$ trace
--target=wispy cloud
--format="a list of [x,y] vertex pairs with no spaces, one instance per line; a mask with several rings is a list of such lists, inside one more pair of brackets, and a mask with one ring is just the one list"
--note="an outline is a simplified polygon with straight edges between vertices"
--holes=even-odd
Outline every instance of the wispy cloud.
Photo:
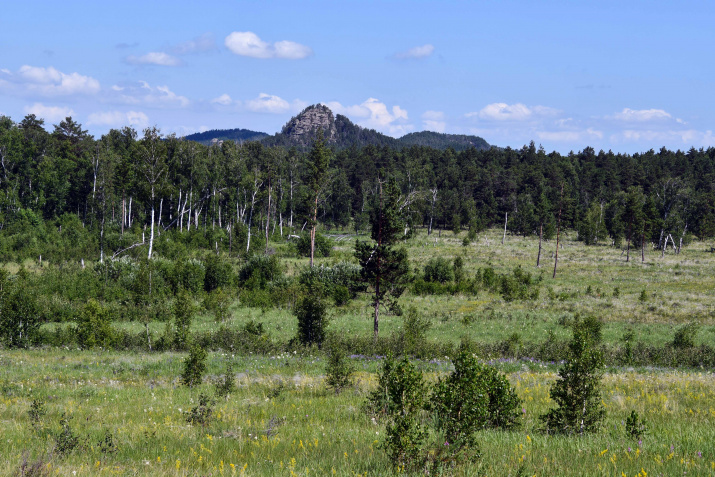
[[187,97],[177,94],[170,90],[168,86],[152,86],[145,81],[140,81],[136,83],[128,83],[121,85],[113,85],[110,92],[108,92],[108,99],[124,104],[137,105],[160,108],[183,108],[189,106],[190,101]]
[[186,42],[181,43],[169,49],[170,52],[176,55],[184,55],[196,53],[200,53],[212,51],[218,48],[214,37],[211,33],[207,33]]
[[33,114],[40,118],[45,119],[46,122],[58,122],[66,118],[74,115],[74,111],[70,107],[51,106],[47,106],[41,103],[36,103],[25,107],[24,110],[26,114]]
[[6,69],[0,70],[0,90],[21,95],[39,95],[49,97],[79,95],[92,95],[100,91],[100,85],[99,81],[89,76],[82,75],[78,73],[64,73],[52,67],[39,67],[24,65],[15,73]]
[[149,53],[139,56],[130,55],[125,58],[125,62],[132,65],[149,65],[168,66],[172,67],[176,66],[180,66],[184,63],[180,59],[163,52],[149,52]]
[[272,44],[261,40],[255,33],[247,31],[248,32],[233,32],[226,37],[224,42],[226,47],[235,54],[249,57],[266,59],[270,58],[291,59],[302,59],[312,56],[313,52],[310,47],[291,41],[279,41]]
[[139,129],[146,127],[149,123],[149,118],[145,113],[136,111],[106,111],[102,112],[97,112],[89,115],[87,125],[118,127],[129,125]]
[[246,109],[253,112],[279,114],[286,113],[292,111],[299,111],[308,105],[305,102],[297,99],[289,103],[289,102],[278,96],[264,93],[260,93],[258,97],[245,102]]
[[223,94],[218,97],[215,98],[210,101],[213,104],[218,104],[224,106],[228,106],[232,104],[234,102],[231,97],[227,94]]
[[430,56],[434,53],[435,49],[434,45],[428,44],[424,44],[426,45],[417,46],[409,49],[405,51],[396,53],[393,57],[400,60],[409,59],[421,59],[426,58]]
[[443,133],[446,128],[445,116],[443,112],[439,111],[435,111],[429,110],[422,114],[421,116],[423,123],[423,127],[425,130]]
[[556,109],[544,106],[536,106],[530,107],[520,103],[511,104],[501,103],[493,103],[486,106],[479,111],[467,113],[465,116],[469,118],[476,117],[483,120],[498,121],[525,121],[530,120],[536,117],[541,117],[554,116],[559,112]]
[[660,121],[672,119],[672,115],[661,109],[653,109],[635,110],[628,108],[624,108],[621,112],[615,113],[612,117],[617,120],[621,121],[638,122]]

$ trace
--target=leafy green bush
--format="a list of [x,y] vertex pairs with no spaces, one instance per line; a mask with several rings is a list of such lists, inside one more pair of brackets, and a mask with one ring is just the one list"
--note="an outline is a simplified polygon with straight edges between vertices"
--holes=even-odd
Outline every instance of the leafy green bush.
[[90,299],[87,303],[77,319],[77,339],[79,346],[85,349],[91,349],[96,347],[100,347],[106,349],[110,349],[113,345],[115,337],[115,333],[111,325],[111,316],[109,310],[100,304],[94,299]]
[[430,259],[424,267],[424,280],[427,282],[431,282],[446,283],[454,280],[454,274],[453,269],[448,260],[442,257],[435,257]]
[[227,366],[223,379],[219,379],[216,383],[215,388],[215,393],[217,397],[223,398],[228,396],[236,390],[235,382],[235,378],[234,373],[233,366],[230,362]]
[[346,355],[345,351],[341,344],[335,340],[330,340],[326,350],[326,355],[327,361],[325,370],[326,374],[325,382],[328,387],[333,389],[337,395],[344,389],[351,385],[352,381],[352,375],[354,370]]
[[176,281],[178,285],[177,290],[181,288],[193,293],[198,293],[204,289],[204,285],[206,273],[206,265],[201,261],[194,258],[188,258],[177,263],[175,272],[176,276]]
[[200,425],[205,428],[209,425],[213,417],[215,401],[202,393],[199,396],[199,404],[186,412],[186,419],[187,423],[195,425]]
[[327,325],[326,306],[318,293],[313,293],[309,291],[297,302],[294,312],[298,320],[297,337],[300,343],[304,345],[316,344],[320,346],[325,338],[325,333]]
[[186,350],[190,342],[190,330],[192,318],[195,310],[191,296],[186,290],[182,290],[177,296],[174,303],[173,312],[175,326],[173,340],[173,345],[176,350]]
[[214,254],[209,254],[205,260],[205,271],[203,288],[206,292],[210,292],[219,288],[225,288],[231,285],[232,273],[232,266],[226,261],[222,261],[219,257]]
[[426,333],[431,326],[430,320],[422,316],[414,306],[410,306],[407,311],[404,317],[403,327],[404,353],[410,355],[421,356],[425,349],[426,337]]
[[181,383],[189,387],[200,385],[203,379],[203,375],[206,369],[206,363],[207,353],[203,348],[196,344],[194,344],[191,348],[187,357],[184,361],[184,368],[181,377]]
[[36,297],[27,288],[25,279],[18,277],[15,284],[9,285],[8,274],[4,269],[0,269],[0,325],[0,342],[11,348],[26,348],[36,343],[39,336],[40,318]]
[[[314,257],[329,257],[332,251],[332,241],[320,233],[316,232],[315,237],[315,244]],[[308,257],[310,256],[310,233],[303,233],[295,243],[296,249],[299,256]]]
[[427,434],[421,421],[421,413],[424,407],[426,392],[426,388],[422,374],[406,357],[396,363],[390,358],[385,359],[378,380],[378,389],[371,395],[372,407],[378,410],[382,408],[387,419],[386,430],[386,436],[382,444],[394,467],[406,470],[413,470],[419,468],[424,460],[423,449],[423,443]]
[[245,288],[254,290],[257,289],[265,289],[269,282],[276,280],[282,276],[282,272],[278,258],[274,255],[270,256],[260,255],[255,255],[250,257],[240,270],[238,276],[240,285]]
[[302,270],[299,276],[299,283],[305,286],[314,286],[318,284],[322,287],[325,295],[332,296],[336,302],[344,300],[345,290],[346,288],[350,298],[354,298],[358,292],[363,292],[367,287],[360,277],[360,267],[352,263],[343,261],[331,266],[323,265],[308,267]]
[[639,417],[638,413],[633,409],[630,414],[627,418],[625,422],[625,428],[627,437],[634,438],[632,439],[638,440],[642,439],[648,431],[647,424],[645,420]]
[[672,343],[672,347],[681,349],[686,348],[691,348],[695,346],[695,338],[699,330],[699,327],[697,323],[689,323],[682,326],[676,330]]

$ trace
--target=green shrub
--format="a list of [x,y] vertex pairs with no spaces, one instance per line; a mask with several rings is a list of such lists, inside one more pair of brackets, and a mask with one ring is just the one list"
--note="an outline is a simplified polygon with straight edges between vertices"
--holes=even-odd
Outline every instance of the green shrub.
[[230,362],[227,366],[223,379],[219,379],[216,383],[215,389],[215,393],[217,397],[223,398],[228,396],[236,390],[235,382],[235,378],[234,373],[233,366]]
[[597,430],[605,415],[605,411],[600,393],[600,385],[603,363],[602,353],[594,346],[587,331],[579,327],[575,327],[573,338],[569,345],[569,358],[559,371],[559,379],[551,386],[550,397],[558,406],[541,416],[547,432],[571,434],[576,433],[581,434]]
[[464,259],[460,256],[456,256],[453,261],[453,271],[454,281],[458,283],[462,282],[464,279]]
[[406,470],[414,470],[420,467],[424,461],[423,444],[427,434],[421,421],[421,414],[425,401],[426,389],[422,373],[415,368],[406,357],[396,363],[390,358],[385,359],[379,378],[379,388],[376,392],[379,396],[376,400],[384,405],[386,420],[386,436],[382,445],[394,467]]
[[175,327],[173,339],[173,345],[176,350],[184,350],[188,348],[190,341],[190,329],[193,316],[195,310],[191,295],[185,290],[181,290],[177,296],[174,303],[173,311]]
[[326,357],[327,361],[325,370],[326,374],[325,382],[328,387],[333,389],[337,395],[344,389],[348,387],[352,384],[352,375],[354,371],[353,367],[347,357],[344,349],[337,341],[331,340],[328,345],[326,351]]
[[686,348],[691,348],[695,346],[695,338],[699,330],[699,327],[697,323],[690,323],[682,326],[676,330],[672,343],[672,347],[681,349]]
[[210,292],[217,289],[231,286],[232,268],[229,262],[223,261],[217,256],[214,254],[209,254],[204,262],[205,264],[205,271],[203,287],[204,291]]
[[431,282],[446,283],[454,280],[454,271],[448,260],[442,257],[432,257],[424,267],[424,280],[427,282]]
[[207,352],[201,347],[195,344],[191,348],[187,357],[184,361],[184,368],[181,377],[182,384],[191,387],[202,384],[203,374],[205,373],[206,367]]
[[40,320],[39,309],[35,295],[29,290],[25,280],[18,276],[16,285],[10,286],[7,279],[7,272],[2,269],[0,279],[0,327],[0,343],[11,348],[27,348],[36,343],[39,337]]
[[229,316],[229,307],[231,303],[231,298],[222,288],[218,288],[209,293],[204,300],[204,306],[206,310],[213,314],[216,322],[219,323],[225,321]]
[[630,414],[627,418],[625,422],[625,428],[627,437],[633,438],[635,440],[640,440],[644,437],[648,430],[646,421],[639,417],[638,413],[633,409]]
[[325,331],[327,326],[326,305],[318,293],[309,292],[297,302],[294,312],[298,320],[297,338],[301,344],[306,345],[316,344],[320,347],[325,337]]
[[58,454],[63,455],[69,454],[78,448],[80,444],[79,437],[75,435],[69,423],[72,417],[67,417],[65,413],[63,412],[60,417],[60,430],[53,435],[55,442],[55,449]]
[[109,310],[105,307],[101,305],[94,299],[90,299],[87,303],[78,317],[77,322],[77,339],[79,346],[85,349],[91,349],[97,347],[106,349],[110,349],[114,343],[115,333],[111,325],[111,318]]
[[209,425],[213,417],[214,411],[213,406],[215,405],[215,401],[202,393],[199,396],[199,404],[186,412],[186,422],[193,425],[200,425],[205,428]]
[[192,258],[183,260],[176,265],[176,277],[179,287],[193,293],[198,293],[204,289],[204,285],[206,273],[206,268],[203,262],[197,259]]
[[282,275],[280,264],[278,258],[274,255],[270,256],[260,255],[254,255],[246,262],[239,272],[239,281],[242,287],[253,290],[258,289],[265,289],[269,282],[279,279]]
[[[314,257],[329,257],[332,251],[332,241],[320,233],[316,232],[315,237],[315,244]],[[310,233],[303,233],[295,243],[296,249],[299,256],[308,257],[310,256]]]
[[404,353],[410,355],[420,356],[425,349],[426,337],[426,333],[431,326],[430,320],[419,314],[417,308],[410,306],[407,311],[404,317],[403,327]]

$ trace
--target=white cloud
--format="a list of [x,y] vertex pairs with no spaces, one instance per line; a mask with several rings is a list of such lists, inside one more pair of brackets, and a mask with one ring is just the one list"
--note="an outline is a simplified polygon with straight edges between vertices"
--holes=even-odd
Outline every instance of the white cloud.
[[264,93],[260,93],[258,97],[251,100],[245,101],[245,108],[253,112],[279,114],[292,111],[296,112],[304,109],[307,105],[307,103],[298,99],[289,102],[275,95],[271,95]]
[[0,80],[0,88],[8,92],[24,95],[38,95],[50,97],[76,95],[76,94],[89,95],[99,92],[100,88],[99,81],[91,77],[82,75],[76,72],[67,74],[52,67],[39,67],[24,65],[15,73],[3,68]]
[[137,65],[147,65],[170,66],[178,66],[182,65],[181,60],[164,52],[151,52],[141,56],[134,56],[134,55],[126,57],[125,60],[128,64]]
[[423,128],[426,130],[442,133],[446,130],[446,123],[444,120],[444,113],[439,111],[435,111],[429,110],[422,114]]
[[429,57],[434,52],[435,48],[432,44],[426,44],[425,45],[419,46],[414,47],[406,51],[397,53],[393,56],[397,59],[419,59]]
[[624,108],[622,111],[613,115],[614,119],[622,121],[639,122],[659,121],[672,119],[672,115],[661,109],[633,110],[629,108]]
[[74,111],[68,107],[52,106],[47,106],[41,103],[34,103],[33,105],[24,107],[25,114],[34,114],[39,118],[41,118],[50,123],[54,122],[58,122],[66,118],[74,115]]
[[263,41],[254,32],[233,32],[226,37],[224,42],[226,47],[236,55],[260,58],[303,59],[313,54],[312,48],[290,41],[279,41],[273,44]]
[[558,142],[583,142],[603,138],[603,132],[592,128],[588,128],[584,130],[568,131],[537,131],[536,134],[540,140],[544,140]]
[[209,51],[216,50],[217,46],[213,34],[207,33],[188,41],[180,44],[170,49],[173,54],[182,55],[205,52]]
[[610,137],[611,141],[618,143],[637,142],[656,142],[660,145],[671,144],[678,144],[686,147],[690,146],[707,147],[715,145],[715,137],[712,130],[700,131],[692,129],[682,130],[666,130],[662,131],[650,130],[638,130],[628,129],[615,134]]
[[120,127],[129,125],[139,129],[147,127],[149,123],[149,118],[145,113],[136,111],[130,111],[126,112],[118,111],[107,111],[89,114],[87,125],[98,125],[114,127]]
[[468,118],[477,118],[489,121],[516,121],[514,122],[527,121],[542,118],[552,117],[557,115],[561,112],[554,108],[538,105],[529,107],[522,103],[516,103],[511,105],[504,103],[493,103],[486,106],[477,112],[471,112],[464,115]]
[[476,113],[468,113],[467,117],[477,116],[481,119],[501,121],[523,121],[531,118],[533,113],[527,106],[521,103],[518,103],[511,105],[504,103],[493,103],[486,106]]
[[152,86],[143,80],[137,83],[130,83],[123,85],[113,85],[111,89],[116,101],[126,104],[139,105],[162,108],[166,107],[181,108],[187,107],[190,103],[189,99],[184,96],[178,95],[169,89],[168,86]]
[[374,98],[369,98],[360,105],[344,106],[337,102],[333,102],[325,103],[334,113],[343,114],[353,118],[360,118],[361,120],[356,121],[360,126],[380,131],[388,134],[394,137],[398,137],[407,133],[414,129],[414,125],[406,123],[409,120],[407,111],[396,105],[389,109],[386,104]]
[[226,106],[230,105],[233,101],[229,95],[227,94],[222,94],[222,95],[218,97],[211,100],[211,103],[218,104],[225,106]]

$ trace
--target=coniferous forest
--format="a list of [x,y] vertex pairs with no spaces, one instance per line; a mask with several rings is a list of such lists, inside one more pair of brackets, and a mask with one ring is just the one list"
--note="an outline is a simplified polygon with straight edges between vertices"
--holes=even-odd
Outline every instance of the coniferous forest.
[[114,129],[96,139],[69,117],[50,127],[30,114],[19,122],[0,116],[0,417],[11,423],[0,446],[0,474],[31,475],[77,472],[81,475],[387,475],[602,475],[611,471],[634,475],[712,472],[714,334],[715,149],[652,150],[632,155],[586,149],[564,155],[529,144],[519,149],[492,147],[472,136],[420,134],[368,144],[375,131],[361,129],[338,117],[353,143],[338,143],[319,127],[295,145],[287,135],[216,141],[209,135],[192,140],[164,134],[156,127]]
[[[45,132],[43,120],[30,115],[17,123],[4,116],[0,122],[0,162],[2,169],[0,224],[3,237],[0,255],[4,261],[43,257],[52,261],[115,258],[131,246],[168,233],[191,236],[198,248],[217,249],[238,254],[303,231],[309,218],[307,151],[281,147],[267,147],[258,142],[227,142],[209,146],[163,134],[155,127],[140,132],[127,127],[94,139],[69,117]],[[366,230],[370,209],[380,178],[393,177],[409,205],[401,213],[410,228],[482,231],[490,227],[505,227],[509,233],[524,236],[554,236],[559,213],[562,227],[573,230],[584,243],[679,248],[691,240],[715,237],[715,150],[652,151],[632,155],[587,149],[567,154],[549,153],[531,143],[520,149],[455,150],[413,146],[400,149],[367,145],[333,151],[318,205],[317,220],[326,227],[355,231]],[[158,249],[160,256],[171,253]]]

